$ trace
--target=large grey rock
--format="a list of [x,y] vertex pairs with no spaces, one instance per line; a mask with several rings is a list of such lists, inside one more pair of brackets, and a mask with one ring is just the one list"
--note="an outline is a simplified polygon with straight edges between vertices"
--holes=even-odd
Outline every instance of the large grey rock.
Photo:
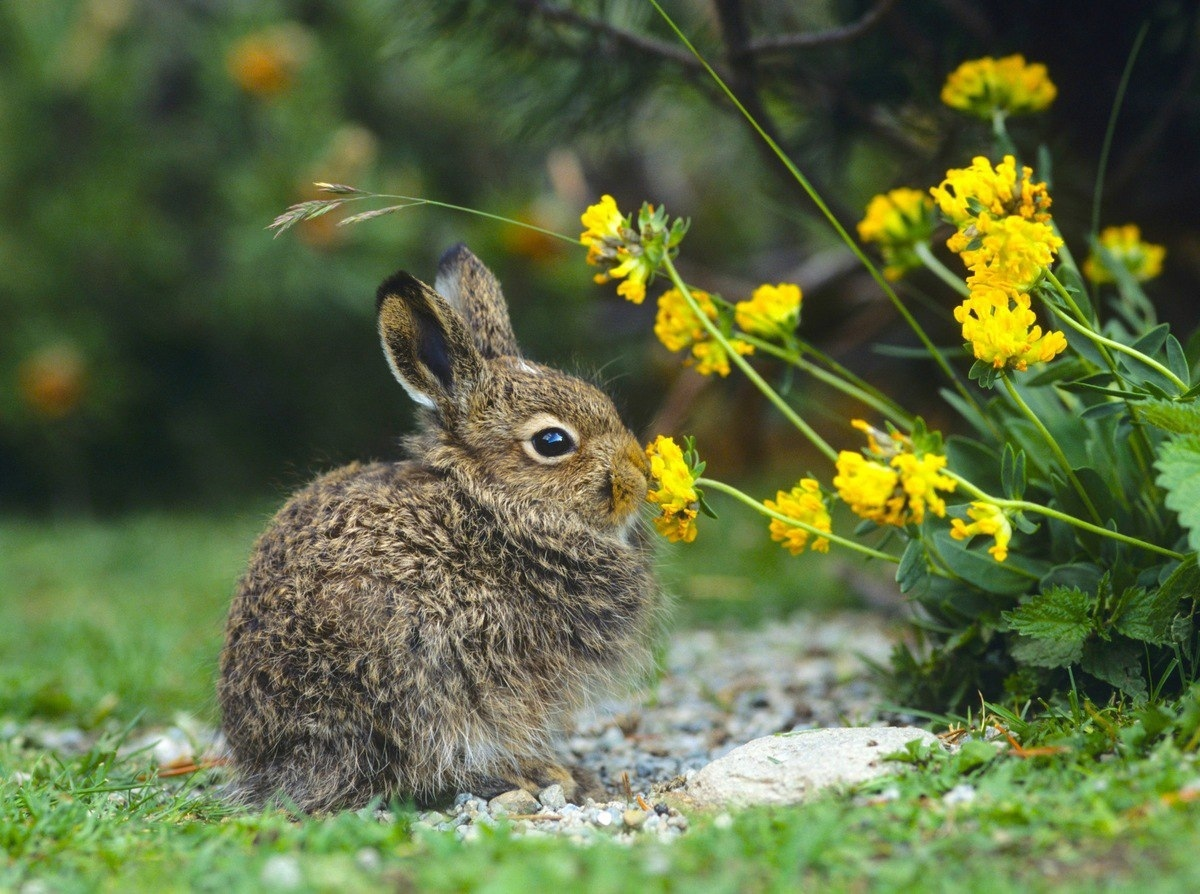
[[909,741],[920,740],[941,747],[937,737],[925,730],[913,727],[895,728],[832,728],[808,730],[759,738],[737,748],[706,765],[689,780],[685,792],[701,806],[742,807],[756,805],[778,805],[798,803],[825,788],[836,785],[851,785],[899,771],[904,764],[882,760],[885,755],[902,749]]

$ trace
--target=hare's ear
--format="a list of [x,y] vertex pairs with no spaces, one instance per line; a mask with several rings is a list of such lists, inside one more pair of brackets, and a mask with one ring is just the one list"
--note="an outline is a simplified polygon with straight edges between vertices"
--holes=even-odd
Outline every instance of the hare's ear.
[[385,355],[394,374],[414,401],[424,407],[437,410],[445,417],[453,417],[463,405],[463,400],[478,380],[483,361],[462,319],[434,290],[405,272],[398,272],[380,286],[377,297],[378,326]]
[[506,356],[519,357],[520,352],[511,324],[508,309],[499,283],[494,274],[462,243],[447,250],[440,260],[435,286],[437,291],[455,308],[466,322],[476,346],[483,357],[490,359]]

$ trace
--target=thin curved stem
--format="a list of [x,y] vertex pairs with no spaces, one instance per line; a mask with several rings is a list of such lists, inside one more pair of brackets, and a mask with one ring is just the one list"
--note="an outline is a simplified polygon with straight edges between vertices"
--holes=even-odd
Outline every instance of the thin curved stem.
[[970,290],[963,278],[956,275],[934,256],[928,243],[924,242],[918,242],[913,246],[915,252],[925,266],[948,286],[963,297],[969,296]]
[[1179,389],[1180,393],[1186,392],[1190,386],[1176,375],[1168,368],[1154,359],[1131,347],[1101,335],[1090,328],[1078,322],[1061,309],[1051,305],[1051,309],[1057,317],[1070,327],[1098,345],[1106,347],[1131,357],[1160,373]]
[[1055,509],[1025,500],[1011,500],[996,497],[984,491],[956,472],[947,469],[942,472],[957,482],[962,489],[979,501],[989,503],[1003,510],[1027,512],[1057,520],[1081,530],[1124,543],[1131,546],[1182,561],[1186,558],[1185,554],[1091,523]]
[[885,397],[872,389],[861,387],[831,372],[804,358],[800,352],[780,347],[772,343],[742,332],[738,334],[738,339],[754,346],[756,350],[774,357],[792,365],[821,382],[862,403],[906,430],[912,430],[912,417],[897,407]]
[[663,267],[697,319],[708,333],[726,352],[730,360],[780,412],[790,422],[831,462],[836,460],[837,452],[806,422],[796,412],[731,345],[718,326],[702,311],[688,286],[683,281],[670,258],[664,258]]
[[695,55],[710,77],[741,114],[805,192],[833,229],[884,292],[896,311],[923,344],[932,359],[963,398],[973,403],[970,392],[953,369],[937,349],[933,342],[879,270],[856,241],[852,238],[808,179],[747,109],[728,85],[704,58],[657,0],[648,0],[687,49]]
[[1003,375],[1001,377],[1010,396],[1022,412],[1035,426],[1053,453],[1068,479],[1095,522],[1099,524],[1102,520],[1100,514],[1090,496],[1077,477],[1060,445],[1019,393],[1009,376]]
[[738,489],[719,481],[702,477],[696,480],[696,486],[718,491],[739,501],[768,517],[801,529],[816,537],[821,537],[872,558],[898,564],[900,560],[895,556],[866,546],[833,533],[822,530],[773,510]]

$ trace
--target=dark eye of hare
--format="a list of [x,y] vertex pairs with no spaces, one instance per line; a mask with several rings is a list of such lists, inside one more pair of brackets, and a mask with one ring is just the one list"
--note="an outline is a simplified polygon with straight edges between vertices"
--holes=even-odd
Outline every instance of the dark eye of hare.
[[531,443],[535,451],[541,456],[549,459],[561,457],[574,451],[577,446],[570,433],[559,427],[549,427],[536,432],[531,439]]

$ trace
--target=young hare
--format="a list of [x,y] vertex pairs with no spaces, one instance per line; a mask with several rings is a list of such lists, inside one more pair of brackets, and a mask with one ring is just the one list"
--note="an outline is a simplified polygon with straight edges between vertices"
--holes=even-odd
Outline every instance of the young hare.
[[555,735],[589,696],[630,675],[643,661],[656,598],[647,555],[633,531],[648,486],[646,457],[607,397],[591,385],[521,357],[497,279],[464,246],[443,256],[434,290],[402,271],[384,282],[378,292],[378,324],[386,357],[399,382],[423,411],[421,431],[406,442],[411,458],[405,462],[349,465],[319,478],[290,499],[258,541],[232,603],[220,665],[219,700],[243,798],[252,803],[276,802],[313,812],[360,806],[376,796],[412,797],[424,803],[465,789],[480,794],[561,783],[569,797],[580,797],[584,786],[555,758]]

